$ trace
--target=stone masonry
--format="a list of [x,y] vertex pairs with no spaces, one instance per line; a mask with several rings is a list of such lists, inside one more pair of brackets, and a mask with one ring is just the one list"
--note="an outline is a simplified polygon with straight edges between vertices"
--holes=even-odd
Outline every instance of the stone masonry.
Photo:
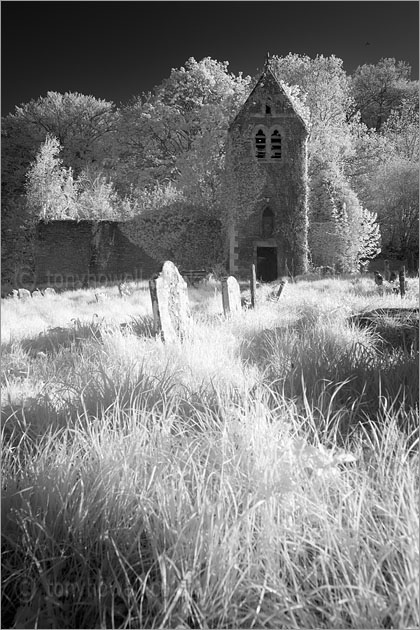
[[[255,87],[229,127],[226,162],[227,174],[236,184],[235,197],[240,200],[237,209],[232,211],[232,204],[227,203],[228,221],[228,231],[229,273],[238,277],[248,277],[250,266],[255,263],[257,280],[272,281],[284,275],[294,275],[306,271],[307,261],[307,144],[308,130],[305,122],[299,114],[272,70],[268,59],[262,74]],[[241,215],[246,204],[240,202],[251,199],[250,207]],[[253,194],[252,181],[254,181],[255,200]]]

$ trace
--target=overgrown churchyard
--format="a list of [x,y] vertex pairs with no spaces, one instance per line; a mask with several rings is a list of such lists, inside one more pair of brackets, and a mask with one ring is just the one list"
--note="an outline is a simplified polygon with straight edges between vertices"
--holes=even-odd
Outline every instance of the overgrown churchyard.
[[2,617],[7,628],[414,628],[419,626],[419,517],[418,513],[419,377],[418,192],[418,95],[406,64],[389,59],[359,68],[349,78],[337,57],[268,56],[257,77],[234,76],[223,62],[190,59],[152,92],[120,107],[78,94],[53,93],[25,105],[4,120],[4,193],[2,304]]

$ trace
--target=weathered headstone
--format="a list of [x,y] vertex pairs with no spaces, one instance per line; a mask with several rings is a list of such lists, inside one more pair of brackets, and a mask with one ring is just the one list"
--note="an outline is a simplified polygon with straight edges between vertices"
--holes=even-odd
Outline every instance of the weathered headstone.
[[256,271],[255,266],[256,265],[252,264],[251,271],[250,287],[251,301],[251,308],[255,308],[257,299],[256,294]]
[[161,272],[153,277],[149,282],[149,286],[152,303],[154,322],[154,328],[155,334],[160,336],[166,342],[173,342],[182,341],[186,334],[190,325],[190,312],[187,289],[187,284],[180,274],[176,266],[170,261],[166,261],[163,265]]
[[240,288],[238,282],[234,276],[230,276],[222,279],[222,299],[224,312],[225,316],[231,314],[237,313],[241,311],[241,303]]
[[283,279],[280,283],[277,288],[273,289],[267,297],[268,300],[273,302],[277,302],[280,298],[288,282],[287,279]]
[[288,282],[287,279],[283,279],[280,283],[277,293],[277,300],[279,300]]

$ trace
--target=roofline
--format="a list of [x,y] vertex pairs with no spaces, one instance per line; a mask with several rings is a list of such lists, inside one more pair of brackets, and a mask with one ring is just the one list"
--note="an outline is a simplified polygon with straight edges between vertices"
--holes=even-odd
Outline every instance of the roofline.
[[231,129],[247,101],[251,98],[252,95],[259,85],[262,80],[266,75],[268,71],[273,78],[282,94],[287,98],[291,106],[293,111],[298,118],[301,122],[307,132],[309,133],[309,129],[307,124],[300,114],[297,112],[293,102],[287,94],[279,81],[276,76],[271,69],[268,62],[266,63],[262,72],[256,84],[239,110],[232,121],[229,125],[228,130]]

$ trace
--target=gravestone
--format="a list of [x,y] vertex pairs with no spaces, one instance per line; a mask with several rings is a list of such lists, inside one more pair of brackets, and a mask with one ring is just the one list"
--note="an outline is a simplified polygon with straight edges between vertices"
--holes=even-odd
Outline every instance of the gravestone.
[[152,303],[154,322],[154,330],[156,335],[161,337],[163,341],[168,343],[182,341],[186,334],[190,325],[190,313],[187,289],[187,284],[180,274],[176,266],[170,261],[166,261],[163,265],[161,272],[149,280],[149,286]]
[[240,288],[236,278],[232,276],[227,277],[222,279],[222,299],[224,312],[225,316],[231,314],[237,313],[241,311],[241,303]]
[[277,300],[280,299],[281,296],[288,283],[287,279],[283,279],[280,283],[277,293]]

